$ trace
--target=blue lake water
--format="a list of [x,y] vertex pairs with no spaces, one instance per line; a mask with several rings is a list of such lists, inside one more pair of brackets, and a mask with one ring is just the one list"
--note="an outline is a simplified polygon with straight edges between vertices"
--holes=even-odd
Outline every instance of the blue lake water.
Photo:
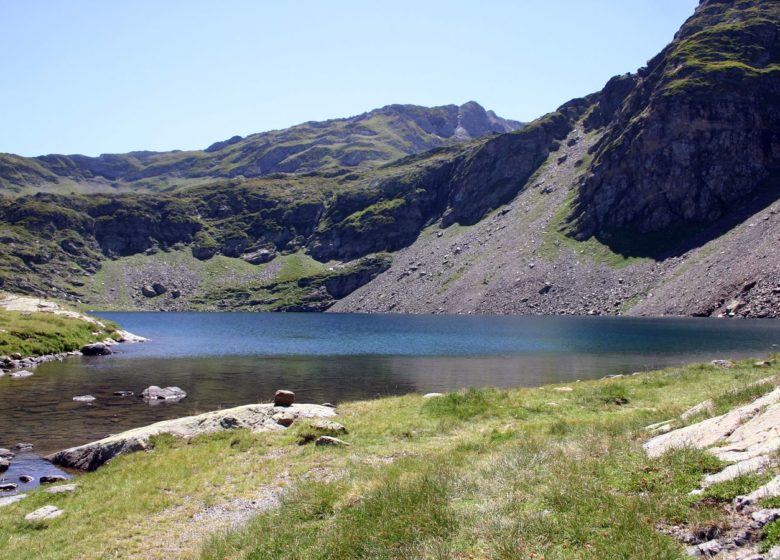
[[[300,402],[338,402],[411,392],[450,391],[471,386],[529,386],[594,378],[718,358],[763,357],[780,350],[780,320],[652,319],[590,317],[443,316],[225,313],[100,313],[130,331],[153,339],[148,343],[118,346],[116,355],[100,358],[76,358],[42,365],[27,379],[0,378],[0,446],[8,447],[19,441],[31,441],[42,454],[159,420],[248,403],[270,401],[276,388],[295,390]],[[135,398],[115,397],[113,391],[130,390],[138,394],[148,385],[179,386],[189,393],[183,402],[152,407]],[[72,402],[73,396],[88,394],[98,397],[92,405]]]

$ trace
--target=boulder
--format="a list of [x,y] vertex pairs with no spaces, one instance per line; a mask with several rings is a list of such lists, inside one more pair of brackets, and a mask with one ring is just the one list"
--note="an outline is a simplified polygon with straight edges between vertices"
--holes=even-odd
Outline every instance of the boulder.
[[17,484],[13,483],[0,483],[0,492],[14,491],[17,487]]
[[90,403],[96,400],[95,396],[89,395],[81,395],[79,396],[75,396],[71,399],[76,402],[81,402]]
[[8,449],[4,448],[0,448],[0,458],[2,458],[9,459],[14,457],[15,453]]
[[295,397],[294,392],[287,390],[276,390],[274,397],[274,406],[281,406],[286,407],[290,406],[294,403]]
[[318,420],[312,423],[311,426],[315,430],[332,434],[347,434],[348,432],[345,426],[337,422],[323,419],[324,420]]
[[[273,417],[281,411],[270,403],[244,406],[210,412],[204,414],[159,422],[148,426],[124,432],[90,443],[58,452],[46,457],[51,463],[69,468],[92,471],[96,469],[117,455],[150,448],[150,437],[167,432],[175,437],[187,438],[220,431],[227,429],[242,428],[257,432],[279,431],[284,429]],[[285,412],[297,418],[326,418],[335,416],[335,411],[331,408],[309,404],[294,404],[286,408]]]
[[26,370],[20,370],[18,371],[12,372],[10,373],[10,377],[15,379],[22,378],[30,377],[30,376],[34,375],[32,371]]
[[16,360],[20,360],[23,358],[22,354],[18,352],[13,352],[15,353],[11,353],[11,359]]
[[97,343],[88,344],[82,347],[81,350],[82,354],[86,356],[102,356],[109,355],[113,353],[109,345],[103,342],[95,342]]
[[67,480],[66,476],[56,475],[44,475],[39,478],[39,482],[42,484],[50,484]]
[[154,290],[153,286],[149,285],[150,284],[146,284],[141,287],[141,294],[146,297],[149,298],[155,297],[159,294]]
[[155,293],[157,295],[161,295],[167,292],[167,287],[162,284],[158,282],[156,282],[152,284],[152,289]]
[[61,516],[64,512],[60,509],[52,505],[46,505],[26,515],[25,520],[33,522],[50,520]]
[[20,442],[15,445],[15,449],[19,451],[30,451],[33,449],[33,445],[30,443]]
[[32,476],[28,475],[22,475],[19,477],[19,481],[26,484],[31,482],[35,479]]
[[177,387],[168,387],[162,388],[158,386],[150,386],[143,390],[141,397],[146,401],[178,401],[186,397],[188,393]]
[[275,258],[276,254],[274,251],[267,249],[262,249],[248,253],[241,256],[242,259],[251,264],[263,264],[269,262]]
[[10,460],[6,458],[0,458],[0,473],[2,473],[6,471],[10,468]]

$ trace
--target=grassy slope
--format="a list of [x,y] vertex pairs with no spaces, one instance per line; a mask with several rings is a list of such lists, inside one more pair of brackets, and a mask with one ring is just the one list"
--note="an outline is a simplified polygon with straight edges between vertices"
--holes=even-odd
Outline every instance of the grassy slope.
[[77,350],[86,344],[110,337],[115,330],[115,325],[105,322],[105,329],[82,320],[43,312],[25,313],[17,311],[0,310],[0,355],[9,355],[18,351],[24,356],[35,356]]
[[[714,499],[695,507],[687,494],[704,474],[720,468],[719,462],[703,452],[684,450],[651,461],[640,449],[647,436],[642,426],[672,417],[709,396],[733,405],[739,398],[722,395],[780,370],[776,362],[772,369],[755,368],[745,361],[732,370],[695,366],[609,380],[571,384],[572,392],[554,388],[469,391],[427,401],[417,395],[343,404],[338,419],[350,429],[348,449],[297,446],[296,441],[309,428],[298,425],[283,433],[257,434],[235,431],[185,442],[162,437],[154,451],[118,458],[98,472],[81,477],[77,494],[53,496],[34,491],[24,502],[4,508],[0,521],[0,558],[196,557],[220,558],[683,558],[679,544],[653,530],[660,520],[704,525],[723,516]],[[237,497],[252,498],[285,484],[292,484],[280,509],[269,511],[235,532],[216,535],[201,551],[199,540],[206,536],[205,521],[192,520],[194,513]],[[25,513],[50,502],[67,512],[56,520],[35,526],[22,520]],[[721,487],[710,494],[729,497],[735,490]],[[741,491],[761,481],[740,481]],[[755,396],[754,390],[737,397]]]

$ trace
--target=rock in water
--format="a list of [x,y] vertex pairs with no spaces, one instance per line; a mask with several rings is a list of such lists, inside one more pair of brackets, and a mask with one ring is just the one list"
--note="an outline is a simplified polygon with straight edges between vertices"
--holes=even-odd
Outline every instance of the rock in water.
[[33,448],[33,444],[29,443],[20,442],[15,445],[15,448],[20,451],[31,451]]
[[17,486],[15,483],[3,483],[1,484],[0,485],[0,491],[12,491],[16,490]]
[[106,344],[102,342],[99,342],[86,345],[81,349],[82,354],[86,356],[103,356],[112,354],[111,348]]
[[26,484],[31,482],[35,479],[32,476],[28,475],[22,475],[19,477],[19,481]]
[[0,448],[0,458],[2,458],[9,459],[14,457],[15,453],[5,448]]
[[294,392],[287,390],[277,390],[274,396],[274,406],[282,406],[286,407],[290,406],[294,403],[295,397]]
[[8,470],[10,466],[10,460],[6,458],[0,458],[0,473],[4,472]]
[[24,520],[31,521],[39,521],[50,520],[58,517],[64,513],[62,510],[52,505],[46,505],[26,515]]
[[134,395],[134,391],[124,390],[117,390],[119,391],[114,391],[113,394],[114,396],[125,397],[130,397]]
[[33,372],[32,372],[28,370],[19,370],[21,371],[11,372],[9,377],[14,378],[24,378],[29,377],[33,375]]
[[42,484],[50,484],[67,480],[67,478],[63,476],[59,475],[44,475],[39,478],[39,482]]
[[166,401],[178,401],[186,397],[187,393],[180,388],[174,386],[162,388],[158,386],[149,386],[142,392],[141,397],[148,402],[159,401],[163,400]]
[[96,400],[95,396],[89,395],[81,395],[79,396],[75,396],[71,399],[76,402],[81,402],[90,403]]

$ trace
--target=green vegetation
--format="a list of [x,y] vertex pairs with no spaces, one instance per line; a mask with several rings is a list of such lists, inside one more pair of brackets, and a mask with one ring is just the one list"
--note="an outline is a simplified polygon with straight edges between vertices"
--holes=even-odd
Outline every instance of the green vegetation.
[[771,480],[774,475],[764,474],[746,474],[731,480],[718,483],[706,488],[700,498],[709,499],[719,502],[727,503],[732,501],[739,496],[748,494]]
[[116,326],[109,322],[105,322],[103,327],[77,318],[58,315],[46,312],[36,312],[28,313],[0,309],[0,355],[9,355],[17,352],[25,356],[36,356],[77,350],[86,344],[104,339],[114,334]]
[[[685,558],[682,545],[654,529],[661,522],[704,527],[724,523],[727,514],[715,499],[691,500],[687,494],[707,475],[725,466],[704,450],[681,449],[650,460],[640,446],[649,437],[642,426],[667,419],[708,398],[713,399],[780,370],[776,362],[770,370],[754,368],[749,360],[729,370],[706,365],[677,368],[618,379],[572,383],[568,388],[552,386],[535,389],[474,389],[428,399],[415,395],[341,404],[337,420],[348,428],[348,449],[299,445],[300,436],[312,430],[305,421],[282,432],[254,434],[239,430],[183,441],[160,436],[153,451],[119,457],[95,473],[82,476],[75,495],[49,495],[36,490],[24,501],[4,508],[0,523],[0,559],[28,556],[45,559],[121,557],[234,559],[337,558],[555,558],[568,559]],[[264,501],[284,490],[278,507],[272,501],[251,522],[232,529],[207,513],[230,505],[235,499]],[[720,499],[751,490],[764,479],[758,475],[709,490]],[[66,514],[46,523],[28,524],[22,516],[46,503],[60,506]],[[776,538],[770,525],[765,543]]]

